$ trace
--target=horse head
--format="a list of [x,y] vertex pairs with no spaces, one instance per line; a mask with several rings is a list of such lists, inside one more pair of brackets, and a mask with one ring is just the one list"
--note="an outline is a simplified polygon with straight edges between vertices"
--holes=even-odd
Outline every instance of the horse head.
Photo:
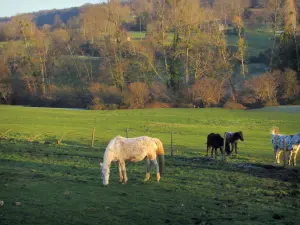
[[279,133],[279,128],[278,127],[274,127],[271,129],[271,133],[274,135],[278,135]]
[[244,141],[243,132],[241,131],[238,132],[239,138],[241,141]]
[[100,163],[100,166],[102,174],[103,185],[108,185],[109,183],[110,168],[108,166],[104,166],[104,164],[102,163]]

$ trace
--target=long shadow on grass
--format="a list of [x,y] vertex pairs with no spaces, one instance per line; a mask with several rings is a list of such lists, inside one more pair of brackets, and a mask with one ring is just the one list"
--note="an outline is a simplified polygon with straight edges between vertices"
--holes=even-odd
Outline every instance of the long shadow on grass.
[[[268,178],[295,183],[300,183],[300,168],[285,168],[278,166],[256,163],[248,163],[244,161],[246,160],[233,162],[228,161],[222,162],[220,155],[217,160],[205,157],[199,157],[173,156],[166,155],[166,170],[169,167],[181,167],[179,168],[189,167],[193,169],[206,169],[220,171],[237,172],[261,178]],[[46,145],[38,143],[18,142],[0,142],[4,144],[0,150],[0,151],[8,154],[12,153],[29,154],[35,157],[51,157],[60,160],[60,158],[68,157],[70,161],[80,159],[89,160],[89,162],[98,164],[102,159],[105,148],[100,149],[96,148],[83,148],[79,146],[68,146]],[[190,149],[190,148],[185,151],[193,152],[197,152],[197,149]],[[186,149],[184,147],[180,147],[181,151]],[[105,146],[105,141],[100,145]],[[128,163],[129,167],[133,163]]]
[[276,179],[281,181],[285,181],[293,183],[300,183],[300,169],[296,168],[285,168],[280,166],[276,166],[264,164],[254,163],[236,163],[221,161],[220,157],[219,155],[219,159],[213,159],[209,157],[192,157],[174,156],[170,158],[168,164],[171,164],[176,167],[189,167],[195,169],[204,169],[233,172],[244,173],[248,175],[255,176],[259,178],[267,178]]

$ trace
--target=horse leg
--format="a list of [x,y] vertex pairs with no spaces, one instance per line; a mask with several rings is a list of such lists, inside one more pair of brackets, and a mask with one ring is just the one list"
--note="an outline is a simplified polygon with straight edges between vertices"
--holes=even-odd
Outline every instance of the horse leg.
[[206,157],[208,157],[209,146],[207,146],[207,152]]
[[215,154],[215,159],[217,159],[217,148],[212,149],[214,150]]
[[159,166],[157,160],[155,159],[153,160],[151,160],[151,161],[155,167],[156,169],[156,174],[157,182],[161,181],[160,180]]
[[124,180],[123,178],[124,184],[126,184],[128,180],[127,176],[126,169],[125,161],[122,161],[121,164],[121,166],[123,174]]
[[296,166],[296,161],[298,160],[296,160],[298,152],[300,149],[300,144],[299,144],[296,149],[294,154],[294,158],[293,165]]
[[224,151],[223,148],[224,147],[220,147],[221,154],[222,156],[222,160],[224,160],[224,152],[222,151]]
[[280,156],[282,151],[283,150],[279,149],[278,149],[277,153],[278,151],[277,158],[277,163],[280,164]]
[[237,149],[237,143],[234,143],[235,151],[236,154],[238,154]]
[[150,178],[150,174],[151,164],[149,163],[151,163],[148,157],[147,156],[145,162],[146,160],[146,176],[144,180],[144,181],[148,181]]
[[272,149],[274,150],[275,161],[275,165],[277,162],[277,149],[276,148]]
[[123,182],[123,178],[121,164],[119,160],[118,163],[118,168],[120,180],[120,184],[121,183]]
[[293,152],[292,151],[294,150],[292,150],[288,152],[288,166],[290,166],[291,160],[293,156]]
[[280,156],[281,150],[279,148],[275,148],[274,150],[275,158],[275,163],[280,164]]

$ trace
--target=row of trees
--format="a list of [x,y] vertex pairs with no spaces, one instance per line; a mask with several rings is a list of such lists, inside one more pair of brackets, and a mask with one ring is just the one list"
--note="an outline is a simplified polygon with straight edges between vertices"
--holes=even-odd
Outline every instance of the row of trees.
[[[79,16],[71,18],[65,25],[58,17],[54,24],[37,27],[31,15],[16,16],[1,27],[1,34],[7,41],[0,43],[0,91],[1,101],[5,103],[97,108],[144,107],[151,102],[159,102],[166,106],[187,106],[191,105],[206,106],[220,105],[227,99],[245,104],[263,103],[285,99],[286,88],[281,85],[276,85],[276,98],[270,97],[258,99],[250,103],[242,100],[241,90],[244,86],[244,79],[250,79],[247,73],[247,47],[244,34],[243,7],[231,0],[231,7],[227,14],[236,28],[238,37],[237,48],[232,49],[227,46],[223,14],[218,13],[217,1],[212,1],[212,7],[202,7],[198,0],[153,0],[125,1],[111,0],[109,3],[83,7]],[[298,65],[298,54],[295,5],[289,0],[285,5],[280,4],[280,12],[284,11],[285,39],[284,45],[279,45],[275,34],[282,23],[278,22],[276,11],[269,10],[267,15],[274,32],[273,46],[270,56],[270,67],[271,71],[279,64],[281,54],[286,54],[286,46],[295,46]],[[131,37],[128,31],[134,25],[146,30],[146,36],[138,38]],[[297,76],[291,75],[294,85],[294,92],[289,92],[289,97],[297,96]],[[255,81],[250,80],[246,90],[255,93]],[[273,6],[275,0],[265,0],[266,5]],[[222,7],[227,5],[220,2]],[[288,65],[283,67],[293,67]]]

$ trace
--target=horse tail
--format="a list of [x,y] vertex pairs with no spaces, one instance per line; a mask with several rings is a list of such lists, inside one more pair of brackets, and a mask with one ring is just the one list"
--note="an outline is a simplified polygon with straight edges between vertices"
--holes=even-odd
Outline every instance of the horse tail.
[[159,165],[159,170],[160,176],[163,176],[164,172],[164,150],[162,142],[159,139],[155,139],[155,142],[157,146],[157,156],[159,163],[158,161]]
[[157,155],[164,155],[164,150],[162,142],[158,139],[156,139],[155,142],[156,143],[158,148],[157,149]]

